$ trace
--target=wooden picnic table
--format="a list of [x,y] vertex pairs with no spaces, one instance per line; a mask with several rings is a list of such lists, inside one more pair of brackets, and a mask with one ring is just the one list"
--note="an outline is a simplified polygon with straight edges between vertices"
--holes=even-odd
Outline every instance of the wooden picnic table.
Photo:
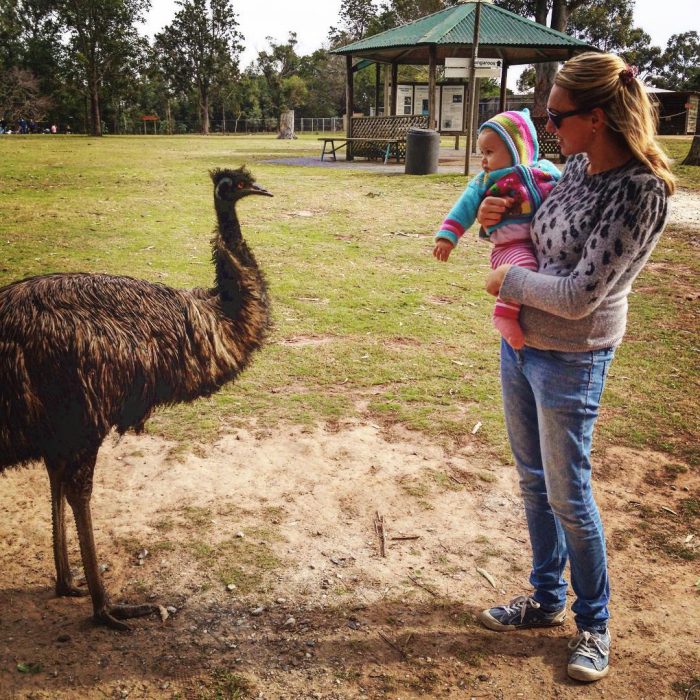
[[[336,152],[347,145],[348,143],[359,142],[384,146],[384,164],[386,164],[392,152],[397,161],[400,161],[399,145],[405,142],[404,138],[364,137],[321,137],[317,140],[323,141],[323,147],[321,157],[322,162],[327,152],[333,156],[333,161],[337,160],[336,156]],[[330,143],[330,149],[327,148]]]

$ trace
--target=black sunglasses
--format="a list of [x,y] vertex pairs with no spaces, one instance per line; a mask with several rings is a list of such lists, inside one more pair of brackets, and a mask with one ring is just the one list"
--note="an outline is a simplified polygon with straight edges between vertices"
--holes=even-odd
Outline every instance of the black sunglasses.
[[547,108],[546,111],[549,119],[556,128],[560,128],[562,123],[565,118],[576,115],[587,113],[591,111],[591,108],[585,108],[562,112],[558,112]]

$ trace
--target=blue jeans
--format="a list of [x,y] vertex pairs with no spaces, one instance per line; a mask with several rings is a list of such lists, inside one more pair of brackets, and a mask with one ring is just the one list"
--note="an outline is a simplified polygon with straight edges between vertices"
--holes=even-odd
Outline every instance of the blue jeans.
[[570,562],[572,586],[577,597],[572,609],[578,628],[590,631],[604,631],[608,621],[609,584],[604,533],[598,509],[592,493],[590,455],[593,430],[608,369],[614,354],[613,348],[588,352],[566,352],[544,351],[526,347],[517,352],[502,340],[501,355],[501,378],[505,418],[511,447],[519,475],[533,555],[533,565],[530,581],[535,589],[534,598],[546,611],[565,608],[567,584],[563,576],[567,558]]

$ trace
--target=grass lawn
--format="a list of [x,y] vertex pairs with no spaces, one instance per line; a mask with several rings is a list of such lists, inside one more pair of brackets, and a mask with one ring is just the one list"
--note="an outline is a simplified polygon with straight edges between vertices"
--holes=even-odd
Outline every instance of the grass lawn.
[[[48,136],[0,138],[0,283],[53,271],[96,271],[135,276],[179,287],[209,286],[213,277],[208,245],[214,221],[209,168],[247,163],[260,184],[275,194],[275,198],[249,198],[238,208],[243,230],[270,282],[276,327],[271,341],[238,383],[209,399],[161,410],[149,424],[149,430],[180,440],[185,447],[203,443],[237,422],[255,419],[260,426],[273,426],[283,420],[302,424],[347,419],[398,422],[449,443],[482,423],[477,439],[499,456],[507,454],[499,397],[497,334],[491,324],[492,299],[482,290],[490,247],[470,236],[445,266],[431,258],[433,232],[464,186],[463,175],[410,177],[349,170],[300,167],[264,163],[270,158],[320,154],[314,134],[289,143],[269,136],[207,137],[80,137]],[[669,227],[631,298],[628,338],[620,349],[610,377],[599,435],[603,441],[661,449],[697,464],[698,424],[698,230]],[[683,186],[694,189],[700,200],[700,178],[692,168],[679,169]],[[665,139],[664,146],[677,158],[691,142]]]

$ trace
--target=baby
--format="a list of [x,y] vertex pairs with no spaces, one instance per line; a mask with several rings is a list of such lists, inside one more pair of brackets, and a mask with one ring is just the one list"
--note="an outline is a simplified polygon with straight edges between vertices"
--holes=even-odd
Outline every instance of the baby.
[[[489,263],[493,269],[502,264],[510,263],[538,271],[538,264],[530,238],[530,223],[535,213],[549,194],[561,175],[554,164],[544,159],[540,160],[536,131],[528,110],[502,112],[480,126],[478,143],[482,156],[482,170],[469,184],[442,224],[436,236],[436,243],[433,254],[438,260],[446,261],[463,234],[475,221],[480,202],[487,196],[510,197],[513,203],[498,224],[480,232],[480,236],[489,239],[493,246]],[[518,320],[520,305],[506,302],[498,297],[493,316],[494,324],[505,340],[516,350],[524,346],[524,336]]]

